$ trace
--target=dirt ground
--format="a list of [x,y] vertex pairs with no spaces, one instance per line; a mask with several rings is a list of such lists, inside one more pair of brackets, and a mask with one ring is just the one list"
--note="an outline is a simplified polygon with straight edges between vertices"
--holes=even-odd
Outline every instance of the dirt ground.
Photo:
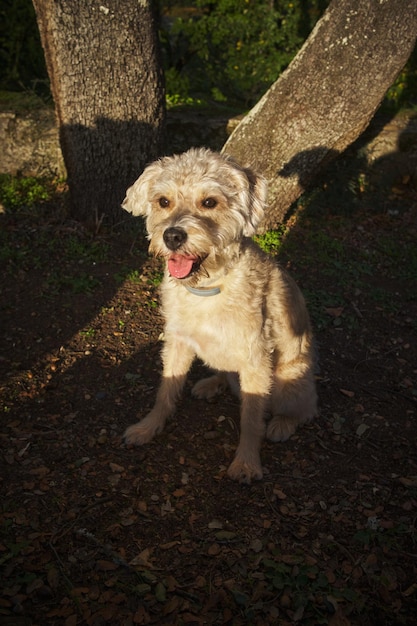
[[213,404],[197,402],[188,394],[192,384],[206,369],[199,363],[194,367],[184,397],[165,431],[146,447],[127,449],[120,439],[124,429],[152,406],[159,378],[162,323],[158,310],[159,262],[148,258],[142,232],[95,235],[68,220],[52,217],[51,208],[0,216],[2,273],[0,277],[1,463],[0,557],[1,575],[0,624],[10,626],[181,624],[381,626],[417,624],[417,414],[417,292],[416,193],[408,179],[394,191],[395,211],[365,203],[353,216],[336,215],[328,204],[314,213],[309,207],[292,221],[278,257],[302,287],[311,313],[320,354],[317,376],[321,415],[284,444],[263,443],[264,479],[249,486],[236,485],[225,476],[238,440],[239,406],[228,393]]

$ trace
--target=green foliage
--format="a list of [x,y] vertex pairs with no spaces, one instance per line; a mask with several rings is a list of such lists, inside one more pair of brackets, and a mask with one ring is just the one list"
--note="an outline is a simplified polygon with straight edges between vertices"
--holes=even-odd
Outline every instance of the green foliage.
[[101,282],[96,278],[85,271],[81,271],[77,268],[69,268],[65,267],[61,268],[53,269],[50,273],[45,283],[45,297],[53,297],[58,293],[62,291],[67,291],[73,294],[90,294],[97,288],[101,286]]
[[[203,93],[211,99],[221,102],[228,100],[254,103],[289,63],[303,42],[305,23],[302,19],[304,3],[299,0],[289,1],[221,0],[215,3],[209,0],[197,0],[194,11],[187,10],[184,16],[178,17],[170,23],[169,31],[163,31],[161,38],[165,53],[168,93],[181,93],[188,83],[193,93]],[[174,75],[177,83],[171,82]]]
[[275,558],[264,558],[262,562],[266,579],[286,603],[290,605],[295,614],[307,624],[328,624],[329,614],[333,612],[335,606],[346,603],[356,605],[357,609],[364,603],[361,595],[353,590],[341,585],[332,585],[325,574],[314,563],[309,564],[303,556],[294,556],[291,563],[283,562],[280,555],[276,553]]
[[[164,64],[168,107],[183,105],[200,106],[204,103],[253,105],[288,65],[328,5],[329,0],[199,0],[193,3],[182,0],[159,0],[159,11],[161,15],[160,37]],[[0,89],[16,91],[33,91],[43,96],[50,96],[48,78],[32,0],[3,0],[0,10]],[[387,107],[397,109],[415,104],[417,89],[417,49],[395,83],[388,92],[385,101]]]
[[75,261],[79,264],[86,262],[93,262],[93,263],[105,261],[108,253],[108,246],[105,241],[97,240],[82,239],[78,236],[69,236],[64,248],[65,257],[70,261]]
[[262,235],[258,235],[254,237],[255,241],[263,251],[274,256],[278,254],[283,244],[283,240],[286,233],[287,229],[283,224],[279,229],[275,230],[268,231]]
[[8,111],[12,110],[18,114],[23,114],[27,112],[31,112],[45,108],[45,104],[49,101],[49,98],[41,97],[33,91],[8,91],[0,90],[0,110]]
[[397,78],[395,82],[388,91],[385,98],[384,103],[385,108],[389,108],[395,110],[412,105],[417,106],[417,48],[415,48],[409,60]]
[[164,273],[162,269],[155,268],[152,272],[149,273],[148,280],[148,284],[152,286],[157,287],[161,284],[163,279]]
[[[43,296],[48,298],[63,290],[73,294],[90,294],[101,286],[101,282],[94,274],[94,267],[99,262],[104,262],[107,258],[109,248],[105,240],[91,238],[89,234],[81,229],[73,232],[69,229],[60,232],[59,226],[62,216],[56,206],[59,196],[63,189],[57,182],[32,178],[16,178],[3,174],[0,178],[0,200],[7,212],[26,221],[27,228],[19,231],[0,228],[0,260],[5,274],[15,275],[19,272],[35,268],[45,273]],[[53,255],[58,259],[51,268],[50,259]]]
[[33,6],[31,0],[2,0],[0,11],[0,88],[9,90],[34,89],[40,93],[49,93],[47,73]]
[[50,184],[43,180],[31,177],[15,177],[4,174],[0,176],[0,202],[6,209],[15,210],[21,208],[31,208],[37,204],[51,199],[51,191]]
[[[160,34],[165,70],[168,107],[196,103],[192,100],[222,103],[253,105],[287,67],[328,5],[330,0],[220,0],[198,0],[194,3],[166,0],[160,0],[159,7],[162,16]],[[384,102],[386,107],[396,110],[402,107],[416,105],[417,81],[417,48],[404,69],[388,92]]]

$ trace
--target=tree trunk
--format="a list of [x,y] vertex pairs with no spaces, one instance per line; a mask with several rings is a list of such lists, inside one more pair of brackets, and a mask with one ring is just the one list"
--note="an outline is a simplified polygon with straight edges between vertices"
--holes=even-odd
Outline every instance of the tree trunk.
[[287,69],[239,125],[223,147],[223,151],[245,164],[250,164],[267,177],[270,187],[270,203],[262,229],[274,228],[283,221],[288,209],[307,187],[319,170],[348,146],[363,132],[388,89],[405,64],[413,49],[417,34],[417,0],[333,0],[296,57]]
[[82,220],[106,220],[113,225],[122,219],[121,203],[127,187],[135,180],[147,162],[161,155],[165,116],[163,78],[151,0],[52,0],[33,0],[34,4],[59,124],[61,147],[67,171],[73,217]]

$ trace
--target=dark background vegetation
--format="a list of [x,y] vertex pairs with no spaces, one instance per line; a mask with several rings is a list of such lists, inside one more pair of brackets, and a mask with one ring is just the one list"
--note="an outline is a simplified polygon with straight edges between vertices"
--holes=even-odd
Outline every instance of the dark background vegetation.
[[[253,105],[288,65],[328,5],[328,0],[281,0],[269,1],[229,0],[185,2],[160,0],[157,4],[159,15],[159,32],[165,72],[168,105],[223,105],[236,106],[243,109]],[[31,0],[3,0],[0,12],[0,91],[33,91],[44,98],[50,97],[47,74],[33,7]],[[417,54],[414,53],[388,94],[385,104],[394,107],[415,105],[417,89]]]

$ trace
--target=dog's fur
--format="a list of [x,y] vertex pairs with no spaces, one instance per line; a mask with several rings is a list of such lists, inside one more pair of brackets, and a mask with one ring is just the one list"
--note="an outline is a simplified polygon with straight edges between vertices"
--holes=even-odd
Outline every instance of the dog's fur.
[[[166,258],[166,269],[162,287],[162,305],[165,318],[165,342],[163,350],[163,376],[154,407],[146,417],[126,430],[124,437],[127,444],[145,444],[163,429],[167,417],[172,414],[193,360],[197,356],[218,373],[197,383],[192,390],[195,397],[210,399],[224,389],[227,382],[241,394],[241,434],[235,457],[228,470],[230,478],[244,482],[262,478],[260,447],[265,433],[273,441],[286,440],[295,430],[297,425],[309,421],[316,414],[316,395],[313,371],[313,346],[309,318],[301,292],[291,278],[250,240],[263,216],[267,193],[265,180],[250,170],[240,166],[231,159],[205,149],[192,149],[182,154],[163,158],[148,166],[138,180],[128,190],[122,207],[134,215],[145,215],[151,253]],[[201,292],[213,288],[220,293],[201,298]],[[197,288],[200,293],[189,292],[188,287]],[[268,412],[271,417],[266,425],[265,419]]]

